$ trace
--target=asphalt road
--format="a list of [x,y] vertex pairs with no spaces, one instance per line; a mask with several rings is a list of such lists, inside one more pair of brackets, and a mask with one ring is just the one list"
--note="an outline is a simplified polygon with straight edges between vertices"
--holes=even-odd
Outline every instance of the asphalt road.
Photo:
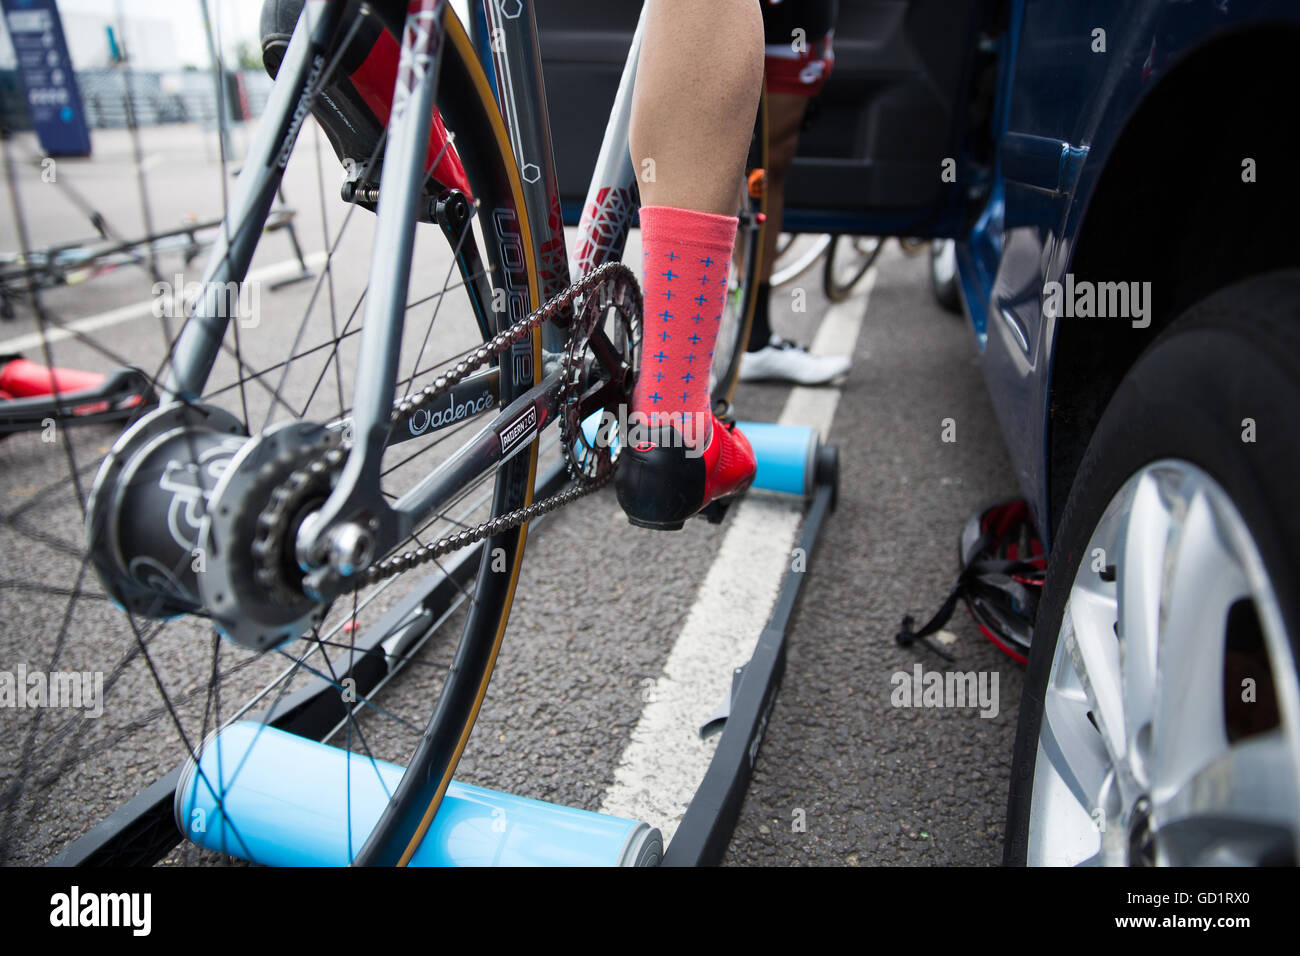
[[[1021,669],[982,639],[963,611],[954,618],[951,667],[918,648],[900,649],[891,639],[904,613],[926,617],[945,596],[955,575],[955,537],[972,510],[1016,491],[967,326],[932,303],[924,257],[905,257],[893,243],[878,264],[872,293],[855,306],[865,313],[828,439],[840,447],[842,478],[838,510],[825,527],[790,634],[787,671],[726,863],[734,865],[992,864],[998,861]],[[540,524],[531,538],[507,637],[482,713],[456,775],[462,781],[587,809],[601,809],[647,703],[646,687],[661,676],[729,529],[694,521],[678,535],[639,531],[626,524],[611,492],[602,492]],[[0,671],[48,666],[104,672],[111,679],[102,719],[54,711],[0,710],[0,863],[39,864],[179,760],[184,752],[129,627],[79,569],[80,516],[63,446],[29,433],[0,443]],[[160,227],[220,210],[220,173],[209,135],[190,127],[150,131],[144,147],[152,217]],[[121,134],[97,134],[95,161],[60,164],[66,185],[74,185],[124,234],[142,225],[129,143]],[[918,664],[998,676],[998,713],[986,719],[971,708],[905,708],[892,706],[893,676]],[[184,619],[149,641],[150,661],[177,698],[202,687],[212,660],[209,631]],[[131,267],[46,294],[47,306],[65,322],[147,301],[152,278]],[[20,194],[35,245],[88,233],[82,213],[31,165],[19,166]],[[424,715],[453,651],[456,618],[382,694],[383,708],[397,714]],[[319,203],[313,152],[298,151],[286,184],[309,253],[323,248],[321,217],[338,227],[339,204]],[[165,345],[148,313],[95,332],[97,342],[142,364],[159,361]],[[807,294],[807,312],[793,313],[787,289],[774,299],[774,325],[785,336],[811,342],[827,306],[814,273],[793,284]],[[364,285],[366,222],[358,222],[344,244],[333,290],[343,315]],[[350,386],[346,349],[339,379],[313,394],[318,364],[284,392],[292,404],[328,416]],[[253,693],[286,663],[223,650],[222,663],[240,668],[226,694]],[[736,407],[744,419],[772,421],[782,414],[789,388],[742,385]],[[411,746],[407,729],[369,714],[361,722],[374,755],[400,761]],[[84,485],[113,438],[113,428],[81,429],[70,439]],[[248,352],[283,355],[293,325],[264,322],[247,331]],[[264,315],[303,314],[312,285],[263,292]],[[58,363],[102,368],[108,357],[69,338],[54,353]],[[26,311],[0,327],[0,342],[19,341],[37,328]],[[266,239],[254,267],[278,264],[290,254],[282,235]],[[17,245],[13,216],[0,215],[0,252]],[[188,728],[202,723],[200,694],[179,706]],[[437,290],[446,254],[416,278]],[[177,852],[171,862],[223,862],[216,854]],[[267,394],[248,394],[254,418],[273,410]],[[719,700],[690,701],[702,723]],[[941,440],[946,418],[956,420],[956,442]],[[387,605],[380,599],[363,616],[363,625]],[[159,264],[164,276],[178,268],[175,256]],[[30,138],[17,138],[18,151],[34,151]],[[70,605],[67,589],[86,592]]]

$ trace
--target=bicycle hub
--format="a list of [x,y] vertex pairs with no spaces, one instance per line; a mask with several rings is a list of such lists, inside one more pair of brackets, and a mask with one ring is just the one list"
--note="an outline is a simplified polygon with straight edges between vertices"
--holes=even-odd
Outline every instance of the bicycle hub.
[[[144,417],[118,440],[100,468],[91,493],[86,517],[91,558],[105,590],[122,608],[139,617],[162,618],[201,612],[210,616],[217,631],[242,646],[262,652],[299,637],[324,617],[325,605],[302,594],[302,573],[293,558],[292,541],[302,520],[322,503],[330,490],[328,476],[291,490],[284,485],[306,461],[338,445],[339,437],[323,426],[301,421],[281,423],[250,439],[234,416],[213,407],[173,404]],[[267,524],[268,501],[279,507],[278,521]],[[364,541],[352,542],[352,557],[363,549]]]
[[107,593],[120,606],[132,614],[150,618],[167,618],[201,609],[198,578],[207,561],[201,544],[209,499],[226,467],[247,440],[238,419],[219,409],[197,405],[174,404],[158,408],[142,418],[119,438],[100,467],[89,496],[86,520],[91,561]]

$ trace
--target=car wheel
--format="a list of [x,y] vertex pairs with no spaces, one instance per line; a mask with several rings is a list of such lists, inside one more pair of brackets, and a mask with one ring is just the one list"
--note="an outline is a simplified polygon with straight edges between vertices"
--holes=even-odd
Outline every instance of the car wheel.
[[930,274],[932,291],[937,302],[947,311],[957,314],[961,312],[960,292],[958,282],[954,240],[949,239],[934,240],[930,245]]
[[1300,273],[1287,272],[1254,279],[1219,292],[1175,323],[1144,353],[1117,389],[1088,447],[1057,530],[1032,643],[1013,761],[1005,860],[1011,864],[1086,865],[1294,864],[1300,857],[1300,696],[1296,670],[1300,574],[1300,514],[1294,505],[1300,455]]

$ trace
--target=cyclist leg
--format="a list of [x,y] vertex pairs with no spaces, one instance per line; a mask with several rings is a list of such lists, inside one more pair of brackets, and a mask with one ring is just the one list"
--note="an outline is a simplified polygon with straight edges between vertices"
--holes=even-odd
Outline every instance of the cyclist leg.
[[727,289],[730,261],[737,228],[736,201],[761,92],[763,37],[759,0],[648,0],[629,136],[631,157],[639,175],[646,325],[642,364],[629,421],[632,427],[616,478],[619,500],[633,525],[673,530],[712,501],[742,492],[753,479],[756,461],[744,435],[713,417],[709,397],[709,373]]
[[767,224],[759,267],[754,318],[751,327],[747,350],[753,352],[768,346],[773,335],[769,320],[770,280],[776,256],[776,248],[783,220],[785,186],[788,173],[798,148],[800,130],[810,97],[800,93],[774,92],[770,75],[767,102],[766,210]]
[[800,131],[810,99],[821,91],[833,68],[833,34],[838,5],[832,0],[786,0],[778,6],[769,2],[763,5],[765,21],[765,70],[767,85],[767,226],[757,285],[755,311],[746,352],[741,361],[740,381],[778,380],[809,384],[824,383],[848,371],[850,363],[846,357],[812,356],[805,349],[774,334],[769,317],[771,293],[770,283],[777,240],[782,228],[786,180],[798,148]]

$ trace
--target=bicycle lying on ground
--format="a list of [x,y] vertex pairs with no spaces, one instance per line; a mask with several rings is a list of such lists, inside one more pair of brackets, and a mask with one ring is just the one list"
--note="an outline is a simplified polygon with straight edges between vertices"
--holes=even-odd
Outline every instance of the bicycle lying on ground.
[[[69,582],[67,611],[51,649],[51,672],[80,627],[123,638],[127,649],[106,683],[126,689],[128,667],[142,664],[163,700],[159,709],[124,700],[118,726],[92,732],[74,719],[55,728],[60,767],[102,761],[147,723],[171,722],[192,761],[213,731],[249,714],[268,727],[281,717],[306,677],[326,681],[344,696],[339,736],[377,769],[380,758],[404,760],[406,771],[370,835],[347,854],[356,865],[409,862],[439,807],[483,702],[517,586],[530,521],[601,488],[613,474],[619,442],[608,411],[629,405],[643,338],[642,305],[634,274],[619,263],[638,202],[627,137],[638,30],[596,167],[572,264],[567,261],[533,15],[503,14],[501,4],[484,2],[470,33],[441,0],[328,3],[311,0],[284,44],[267,53],[277,77],[191,310],[174,322],[164,312],[158,343],[62,332],[61,342],[79,361],[145,366],[162,402],[119,436],[97,470],[67,428],[59,431],[69,475],[48,493],[72,496],[85,515],[87,552],[79,555],[62,539],[57,579]],[[327,256],[298,323],[248,321],[238,294],[289,163],[317,163]],[[430,715],[391,714],[372,694],[396,665],[409,664],[436,622],[420,611],[422,596],[452,583],[466,599],[463,633]],[[711,395],[719,409],[729,404],[753,306],[753,278],[762,229],[761,200],[745,195],[732,282],[713,368]],[[343,220],[330,231],[322,151],[296,152],[309,112],[344,110],[353,129],[365,125],[357,101],[373,111],[375,143],[366,156],[344,150]],[[22,744],[19,780],[6,801],[5,832],[71,792],[71,779],[50,777],[26,792],[25,771],[39,763],[35,724]],[[562,490],[536,499],[540,437],[556,427],[570,480]],[[401,607],[377,640],[357,646],[357,615]],[[35,298],[48,362],[56,324]],[[221,807],[221,786],[198,767],[190,771]],[[363,268],[365,287],[350,303],[340,290]],[[448,247],[441,260],[429,242],[440,231]],[[476,564],[452,564],[476,545]],[[94,578],[126,618],[106,606]],[[342,78],[359,101],[340,99]]]

